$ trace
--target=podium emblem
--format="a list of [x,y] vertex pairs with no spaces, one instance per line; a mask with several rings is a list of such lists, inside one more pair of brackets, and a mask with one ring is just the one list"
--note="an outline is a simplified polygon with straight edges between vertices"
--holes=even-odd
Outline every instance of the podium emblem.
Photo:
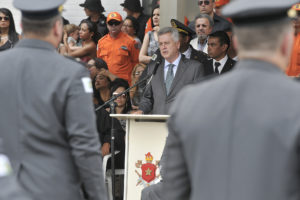
[[158,167],[158,162],[160,161],[156,161],[156,164],[153,164],[153,157],[149,151],[145,156],[146,163],[144,163],[143,165],[142,160],[138,160],[136,164],[136,168],[141,168],[142,172],[142,174],[140,174],[136,169],[135,171],[139,177],[136,186],[141,185],[142,185],[145,187],[149,186],[158,182],[159,180],[160,175],[157,175],[156,177],[156,171]]

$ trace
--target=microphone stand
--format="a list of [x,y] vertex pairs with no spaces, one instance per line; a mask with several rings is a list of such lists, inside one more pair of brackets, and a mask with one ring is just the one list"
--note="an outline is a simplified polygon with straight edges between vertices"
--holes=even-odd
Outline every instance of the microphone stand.
[[[112,186],[112,194],[113,200],[115,200],[115,152],[115,145],[114,147],[115,141],[115,132],[116,130],[114,128],[114,120],[112,117],[111,124],[111,162]],[[110,112],[111,114],[115,114],[115,110],[116,104],[114,101],[112,101],[109,103],[110,107]]]
[[[148,80],[146,85],[148,85],[151,81],[156,72],[157,69],[160,63],[160,61],[156,61],[156,64],[152,74],[148,75],[141,80],[136,83],[124,91],[112,97],[102,105],[96,108],[95,111],[97,111],[103,108],[109,104],[111,114],[115,114],[115,110],[116,104],[114,101],[115,100],[120,96],[127,93],[128,92],[133,88]],[[115,131],[116,131],[114,127],[114,120],[112,117],[111,130],[111,161],[112,181],[112,194],[113,200],[115,200],[115,152]]]

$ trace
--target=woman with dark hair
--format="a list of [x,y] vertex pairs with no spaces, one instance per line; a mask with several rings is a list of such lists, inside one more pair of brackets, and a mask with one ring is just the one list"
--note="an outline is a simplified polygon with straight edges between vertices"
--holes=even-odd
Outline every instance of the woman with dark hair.
[[159,21],[160,15],[160,10],[159,6],[157,6],[154,9],[153,8],[151,20],[152,19],[153,30],[148,32],[145,36],[144,39],[140,52],[139,57],[139,62],[146,64],[148,64],[150,61],[152,56],[156,51],[159,47],[158,42]]
[[11,48],[18,42],[19,38],[19,36],[16,31],[14,21],[13,16],[10,10],[6,8],[0,8],[0,51],[2,51]]
[[[125,146],[125,140],[126,120],[117,120],[119,119],[109,117],[109,114],[104,111],[105,110],[101,109],[96,112],[97,122],[98,131],[101,139],[102,144],[101,151],[103,156],[104,156],[110,153],[110,139],[111,123],[114,119],[115,139],[115,146],[116,150],[120,150],[120,153],[116,155],[116,168],[124,168]],[[115,101],[116,103],[115,114],[125,114],[130,112],[131,108],[131,103],[129,95],[129,92],[128,92],[118,97]],[[123,79],[118,78],[111,83],[111,92],[112,96],[117,95],[122,92],[129,88],[128,82]],[[109,109],[106,110],[109,111]]]
[[121,31],[125,33],[132,37],[136,42],[136,44],[139,50],[141,47],[141,42],[139,38],[137,37],[137,33],[139,29],[139,24],[137,20],[137,19],[132,16],[127,16],[123,23]]
[[[129,92],[126,92],[126,93],[118,97],[115,101],[117,103],[116,110],[115,109],[116,114],[128,114],[132,109],[130,97]],[[119,78],[116,78],[111,84],[111,94],[112,96],[117,95],[123,92],[130,87],[127,81],[123,79]],[[125,130],[125,127],[126,123],[124,124],[121,123]]]
[[98,74],[95,78],[95,93],[94,98],[95,96],[95,102],[94,102],[96,106],[100,106],[110,99],[111,95],[110,88],[111,80],[106,76],[102,74]]
[[96,25],[90,21],[85,19],[81,21],[80,25],[79,36],[82,42],[82,46],[81,48],[73,49],[70,48],[67,41],[68,36],[66,32],[64,34],[64,44],[66,48],[67,52],[67,55],[74,57],[79,57],[83,62],[87,62],[91,59],[96,57],[96,45],[100,37],[97,31]]

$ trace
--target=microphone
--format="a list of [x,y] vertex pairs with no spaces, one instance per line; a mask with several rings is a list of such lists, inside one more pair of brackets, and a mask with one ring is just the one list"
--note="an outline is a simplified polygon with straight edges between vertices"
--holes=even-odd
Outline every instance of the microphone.
[[160,65],[162,61],[162,57],[159,51],[159,50],[154,54],[153,55],[151,59],[151,60],[155,62],[155,64],[154,69],[152,74],[155,75],[159,65]]

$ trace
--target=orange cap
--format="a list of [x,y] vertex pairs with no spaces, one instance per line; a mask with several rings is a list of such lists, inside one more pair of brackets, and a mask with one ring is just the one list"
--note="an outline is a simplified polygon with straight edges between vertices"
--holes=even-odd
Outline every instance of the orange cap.
[[217,8],[218,7],[225,5],[231,1],[229,0],[215,0],[215,4]]
[[292,7],[293,10],[300,11],[300,3],[298,3],[294,5]]
[[117,21],[122,22],[122,16],[117,12],[112,12],[108,14],[106,22],[108,22],[112,20],[116,20]]

